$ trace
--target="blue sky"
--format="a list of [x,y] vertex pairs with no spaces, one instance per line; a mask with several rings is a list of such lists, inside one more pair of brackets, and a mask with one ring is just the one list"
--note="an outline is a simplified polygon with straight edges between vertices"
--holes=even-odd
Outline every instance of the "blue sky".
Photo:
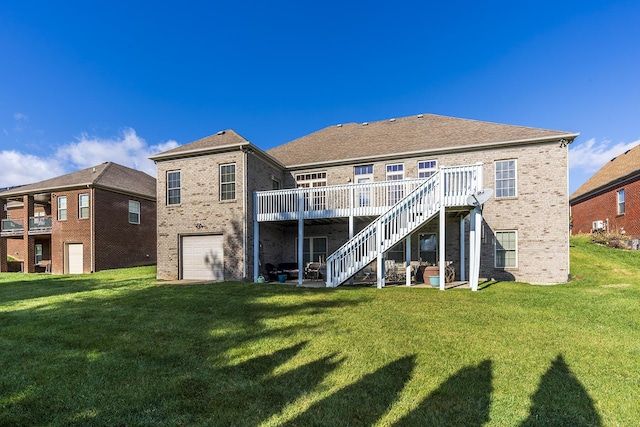
[[0,187],[29,183],[110,160],[156,174],[148,155],[231,128],[264,150],[336,123],[372,121],[423,113],[429,113],[581,133],[570,149],[570,189],[571,193],[606,161],[640,142],[640,1],[545,1],[530,2],[332,1],[314,2],[277,0],[268,2],[162,2],[126,1],[4,2],[0,8]]

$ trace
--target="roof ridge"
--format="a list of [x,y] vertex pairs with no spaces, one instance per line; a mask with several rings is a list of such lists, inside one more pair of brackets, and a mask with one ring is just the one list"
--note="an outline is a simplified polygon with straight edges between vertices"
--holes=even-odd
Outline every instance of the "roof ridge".
[[[99,173],[97,177],[90,182],[94,185],[98,183],[100,179],[104,176],[106,172],[114,163],[109,161],[102,163],[104,164],[106,163],[106,165],[103,170]],[[98,166],[93,166],[94,171],[95,169]]]

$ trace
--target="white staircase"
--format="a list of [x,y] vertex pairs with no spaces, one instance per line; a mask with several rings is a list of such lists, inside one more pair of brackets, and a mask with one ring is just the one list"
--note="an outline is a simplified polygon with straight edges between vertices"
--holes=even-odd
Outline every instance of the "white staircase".
[[327,287],[336,287],[349,279],[378,257],[379,253],[384,253],[435,216],[440,210],[441,206],[467,206],[466,197],[482,188],[481,164],[476,165],[445,168],[440,169],[352,238],[327,258]]

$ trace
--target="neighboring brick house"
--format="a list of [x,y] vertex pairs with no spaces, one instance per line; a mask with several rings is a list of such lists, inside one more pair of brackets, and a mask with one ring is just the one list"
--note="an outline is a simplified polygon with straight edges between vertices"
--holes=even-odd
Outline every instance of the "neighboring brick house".
[[[153,156],[158,172],[158,279],[222,279],[254,280],[271,272],[265,266],[285,263],[301,283],[303,268],[313,260],[327,265],[323,274],[329,286],[338,286],[355,274],[372,273],[379,286],[384,286],[387,270],[398,266],[409,273],[416,262],[444,265],[452,261],[457,280],[473,280],[475,270],[481,277],[542,283],[567,282],[569,275],[568,145],[578,134],[425,114],[362,124],[353,123],[331,126],[265,152],[230,129]],[[469,204],[469,196],[486,188],[495,188],[494,196],[484,205],[482,227],[476,226],[480,213]]]
[[108,162],[90,168],[32,184],[12,188],[0,193],[0,206],[4,207],[1,214],[0,245],[0,272],[7,272],[7,255],[23,262],[23,272],[49,271],[55,274],[88,273],[106,269],[153,264],[156,262],[156,180],[145,173],[113,163]]
[[640,144],[613,159],[607,163],[571,195],[570,199],[573,234],[587,233],[598,231],[625,234],[636,238],[640,237]]

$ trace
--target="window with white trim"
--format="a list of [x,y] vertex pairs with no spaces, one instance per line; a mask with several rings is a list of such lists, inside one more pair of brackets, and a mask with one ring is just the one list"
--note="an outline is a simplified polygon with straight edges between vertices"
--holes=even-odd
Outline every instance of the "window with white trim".
[[58,220],[67,220],[67,197],[65,196],[60,196],[57,198],[58,216]]
[[437,161],[433,160],[428,161],[418,161],[418,178],[427,178],[431,176],[436,173],[437,169]]
[[181,204],[181,171],[168,171],[167,173],[166,190],[167,188],[166,203],[168,205],[177,205]]
[[514,230],[495,231],[495,245],[494,243],[495,251],[495,268],[517,268],[517,232]]
[[622,189],[618,191],[617,192],[617,211],[618,215],[621,215],[625,213],[625,191],[626,190]]
[[129,223],[134,224],[140,224],[140,202],[131,200],[129,200]]
[[305,194],[305,209],[320,210],[326,209],[326,189],[322,188],[327,186],[327,172],[313,172],[311,173],[307,173],[297,174],[296,177],[297,188],[312,188],[309,193]]
[[220,201],[232,200],[236,199],[236,164],[226,164],[224,165],[220,165]]
[[[354,182],[357,184],[363,184],[373,182],[373,165],[364,165],[360,166],[354,166]],[[371,191],[369,187],[368,187],[358,189],[358,202],[360,207],[370,206],[371,198]]]
[[496,198],[517,197],[517,179],[516,160],[495,161],[495,178]]
[[89,194],[80,194],[79,196],[78,211],[78,218],[83,219],[89,218]]
[[[386,166],[386,181],[399,181],[404,180],[404,166],[401,162],[400,164],[391,164]],[[390,185],[388,191],[388,201],[389,205],[394,205],[404,197],[403,185],[400,184],[396,185]]]

